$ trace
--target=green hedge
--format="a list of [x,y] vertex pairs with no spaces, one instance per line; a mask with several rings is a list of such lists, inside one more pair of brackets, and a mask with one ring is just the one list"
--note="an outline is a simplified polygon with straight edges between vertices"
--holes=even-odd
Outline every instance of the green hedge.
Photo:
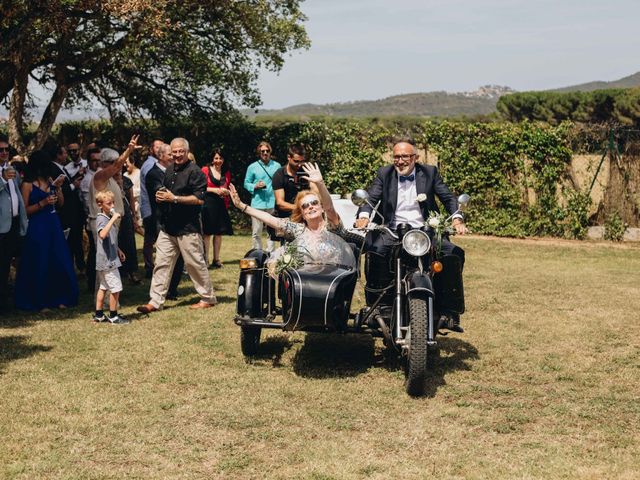
[[[421,148],[426,148],[437,156],[441,172],[449,187],[456,193],[467,192],[473,197],[467,215],[470,228],[475,232],[503,236],[551,236],[582,238],[586,232],[589,198],[585,193],[573,190],[563,182],[568,170],[576,130],[567,122],[556,126],[526,122],[518,123],[485,123],[416,121],[408,125],[357,120],[321,121],[261,125],[236,118],[224,120],[213,120],[206,124],[194,124],[187,121],[170,125],[159,125],[153,122],[113,125],[107,122],[70,122],[60,125],[55,134],[61,142],[97,140],[106,145],[125,145],[132,132],[141,132],[147,142],[156,137],[168,140],[176,136],[185,136],[191,143],[192,150],[201,164],[205,163],[213,146],[221,146],[230,164],[234,183],[241,186],[247,165],[255,159],[255,147],[260,140],[271,141],[276,159],[285,164],[287,143],[300,140],[309,146],[309,159],[320,162],[330,191],[345,194],[370,184],[378,168],[384,164],[383,155],[389,151],[389,139],[397,133],[412,134]],[[535,195],[536,202],[529,201],[531,194]]]
[[567,120],[576,122],[591,123],[601,123],[640,127],[640,88],[620,89],[605,89],[588,92],[522,92],[502,96],[497,103],[497,109],[508,121],[519,122],[525,120],[541,121],[556,124]]

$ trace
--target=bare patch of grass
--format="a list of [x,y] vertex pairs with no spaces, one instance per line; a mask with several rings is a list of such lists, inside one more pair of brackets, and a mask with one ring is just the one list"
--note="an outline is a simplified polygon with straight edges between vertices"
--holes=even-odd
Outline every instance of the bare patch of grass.
[[[518,241],[475,237],[456,239],[467,251],[465,278],[468,311],[463,317],[466,334],[441,338],[441,356],[435,360],[428,395],[420,400],[404,395],[401,364],[384,357],[381,341],[362,336],[286,334],[278,331],[264,331],[260,355],[247,362],[240,353],[238,328],[232,322],[237,284],[237,261],[250,246],[250,238],[238,236],[223,245],[224,268],[211,273],[221,305],[196,313],[182,306],[197,299],[187,278],[180,287],[181,299],[151,316],[140,316],[129,326],[94,325],[90,321],[91,299],[85,297],[80,307],[58,314],[3,317],[0,324],[0,478],[309,478],[313,479],[404,478],[637,478],[640,473],[638,378],[640,373],[640,248],[610,248],[608,244]],[[148,286],[125,288],[122,313],[134,315],[135,306],[147,300]]]

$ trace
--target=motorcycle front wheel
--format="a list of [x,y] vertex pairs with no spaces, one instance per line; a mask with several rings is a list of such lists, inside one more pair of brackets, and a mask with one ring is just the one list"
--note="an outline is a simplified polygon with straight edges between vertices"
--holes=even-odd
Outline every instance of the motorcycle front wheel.
[[420,396],[424,394],[425,390],[425,384],[427,376],[428,341],[428,299],[426,295],[424,296],[413,297],[409,299],[409,344],[408,353],[406,361],[406,391],[411,396]]

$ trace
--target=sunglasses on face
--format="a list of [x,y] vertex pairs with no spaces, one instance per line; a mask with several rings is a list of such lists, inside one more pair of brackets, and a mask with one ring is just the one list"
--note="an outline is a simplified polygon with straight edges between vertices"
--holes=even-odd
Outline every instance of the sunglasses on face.
[[7,147],[0,147],[0,152],[9,152],[9,148]]
[[406,161],[404,162],[411,160],[416,155],[414,154],[405,154],[401,155],[393,155],[393,159],[395,162],[402,161]]
[[78,150],[76,149],[69,149],[68,152],[71,153],[78,153]]
[[314,200],[309,201],[301,204],[302,211],[303,210],[305,210],[311,206],[318,206],[320,203],[318,199],[314,199]]
[[270,150],[260,150],[260,152],[261,154],[270,153]]

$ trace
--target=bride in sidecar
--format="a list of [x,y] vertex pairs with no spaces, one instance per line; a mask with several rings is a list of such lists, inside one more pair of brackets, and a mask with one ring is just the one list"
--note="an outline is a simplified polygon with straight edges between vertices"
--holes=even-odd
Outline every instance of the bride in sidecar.
[[291,242],[273,252],[267,262],[271,274],[275,276],[288,266],[308,269],[313,266],[326,265],[337,265],[352,269],[356,267],[356,261],[352,248],[339,236],[344,230],[340,217],[334,208],[331,197],[323,181],[322,175],[317,164],[304,164],[302,168],[307,176],[308,181],[316,188],[299,192],[294,201],[294,208],[290,218],[278,218],[243,203],[233,185],[230,186],[232,200],[235,206],[245,213],[276,229],[277,234]]
[[[339,236],[346,233],[325,186],[318,165],[306,164],[301,167],[308,177],[312,189],[299,192],[294,202],[295,206],[290,219],[277,218],[263,211],[252,208],[241,201],[234,187],[230,185],[231,199],[237,208],[276,229],[279,235],[291,241],[269,255],[261,250],[250,250],[240,262],[240,272],[235,321],[241,328],[241,349],[246,356],[257,354],[262,328],[277,328],[289,331],[346,331],[352,297],[357,279],[357,248]],[[283,318],[280,322],[275,318],[279,315]]]

